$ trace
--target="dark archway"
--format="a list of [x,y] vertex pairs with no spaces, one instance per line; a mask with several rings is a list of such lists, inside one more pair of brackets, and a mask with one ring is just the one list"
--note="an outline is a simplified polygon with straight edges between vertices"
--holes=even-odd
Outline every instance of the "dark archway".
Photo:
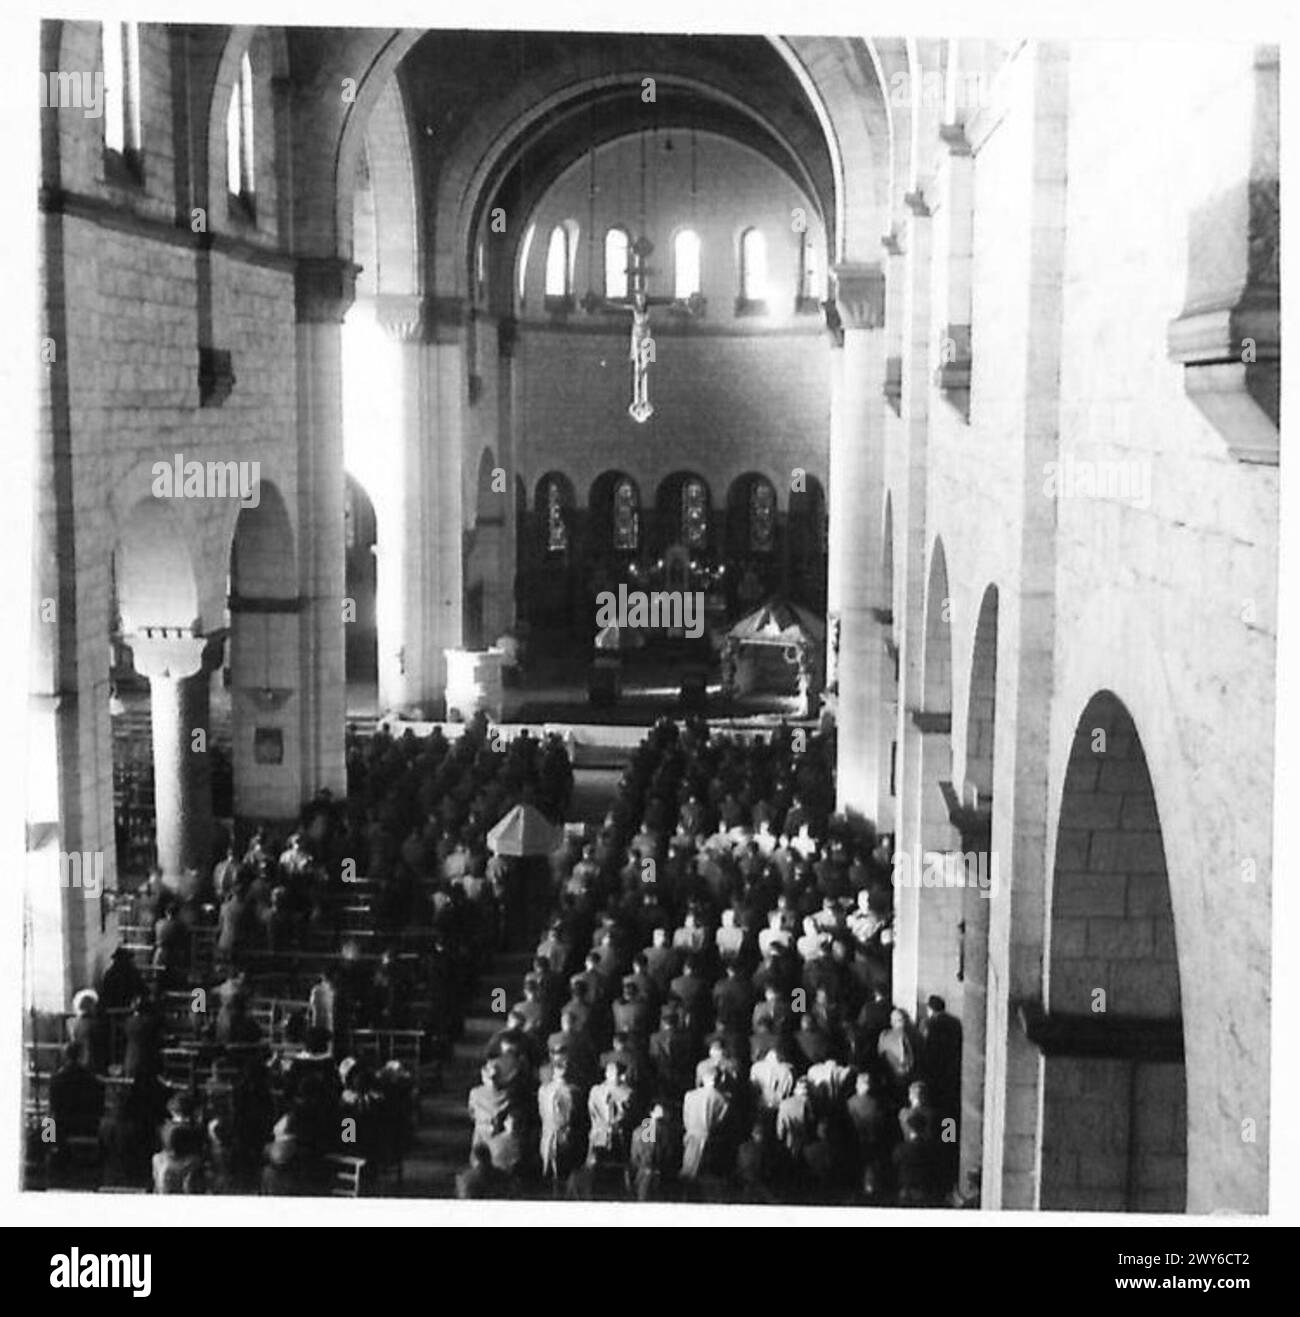
[[1182,1212],[1187,1208],[1187,1105],[1179,970],[1165,850],[1152,780],[1134,719],[1118,696],[1106,689],[1091,697],[1075,729],[1062,795],[1054,863],[1045,997],[1046,1012],[1037,1040],[1045,1055],[1039,1207],[1043,1209]]
[[230,647],[233,796],[232,813],[237,825],[255,820],[285,821],[294,818],[302,802],[298,697],[300,684],[298,664],[300,616],[294,536],[285,502],[275,486],[263,480],[259,506],[241,508],[232,539],[230,561]]

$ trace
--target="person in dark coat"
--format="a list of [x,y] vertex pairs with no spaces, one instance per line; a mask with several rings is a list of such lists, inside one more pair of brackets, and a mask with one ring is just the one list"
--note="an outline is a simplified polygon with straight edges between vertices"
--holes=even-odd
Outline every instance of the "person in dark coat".
[[124,946],[118,946],[112,955],[109,967],[105,971],[100,991],[100,1004],[105,1011],[128,1008],[145,992],[146,988],[143,978],[135,965],[130,951]]
[[49,1087],[50,1113],[54,1120],[56,1146],[68,1137],[97,1137],[104,1109],[105,1097],[103,1087],[94,1073],[84,1062],[82,1050],[76,1042],[66,1044],[63,1062],[51,1077]]

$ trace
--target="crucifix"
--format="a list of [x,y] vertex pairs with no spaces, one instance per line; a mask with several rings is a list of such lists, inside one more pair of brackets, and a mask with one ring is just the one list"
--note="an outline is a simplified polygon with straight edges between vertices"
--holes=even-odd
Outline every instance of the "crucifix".
[[629,310],[632,318],[629,358],[632,364],[632,400],[627,410],[636,422],[645,423],[655,410],[649,399],[649,366],[655,359],[655,348],[649,320],[650,306],[671,304],[672,299],[650,297],[647,291],[649,268],[646,263],[654,244],[643,234],[630,244],[629,299],[605,302],[609,309]]

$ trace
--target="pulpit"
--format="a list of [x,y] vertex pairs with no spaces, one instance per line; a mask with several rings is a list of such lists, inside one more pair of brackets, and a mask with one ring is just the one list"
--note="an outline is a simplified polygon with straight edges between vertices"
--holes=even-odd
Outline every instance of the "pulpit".
[[494,721],[502,721],[504,704],[503,669],[507,655],[504,650],[493,647],[483,650],[445,649],[444,653],[447,667],[446,708],[448,721],[468,721],[480,710]]

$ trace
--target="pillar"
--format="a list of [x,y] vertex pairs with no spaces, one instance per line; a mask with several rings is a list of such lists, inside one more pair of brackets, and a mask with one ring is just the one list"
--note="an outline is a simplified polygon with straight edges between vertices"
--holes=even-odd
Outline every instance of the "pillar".
[[398,456],[388,507],[378,530],[379,584],[380,708],[418,717],[442,717],[446,681],[444,649],[459,647],[462,641],[463,537],[461,482],[462,405],[465,382],[460,302],[452,299],[386,294],[376,300],[377,319],[399,352],[400,432],[395,447]]
[[128,638],[137,672],[149,678],[151,712],[157,858],[165,886],[189,895],[187,874],[204,872],[212,863],[212,808],[208,749],[210,677],[220,663],[223,637],[192,635],[173,628],[151,628]]
[[845,525],[850,516],[851,502],[848,491],[835,476],[833,455],[841,446],[839,436],[843,429],[844,335],[837,311],[832,317],[833,304],[828,304],[829,336],[831,353],[829,376],[830,411],[830,436],[829,451],[832,455],[827,492],[827,625],[825,667],[827,692],[838,692],[838,661],[842,607],[842,581],[840,569],[840,542],[845,532]]
[[878,264],[840,264],[834,268],[837,307],[844,327],[843,378],[839,393],[839,423],[832,426],[830,481],[839,514],[833,557],[840,621],[837,721],[837,811],[873,819],[882,771],[879,754],[882,680],[885,654],[878,613],[888,603],[879,599],[883,488],[885,340],[884,329],[885,276]]
[[295,268],[298,446],[299,593],[302,601],[299,654],[302,775],[303,795],[310,796],[324,788],[341,797],[346,791],[344,740],[346,709],[344,625],[345,575],[344,520],[345,488],[342,409],[342,320],[354,297],[356,266],[336,258],[302,258]]

